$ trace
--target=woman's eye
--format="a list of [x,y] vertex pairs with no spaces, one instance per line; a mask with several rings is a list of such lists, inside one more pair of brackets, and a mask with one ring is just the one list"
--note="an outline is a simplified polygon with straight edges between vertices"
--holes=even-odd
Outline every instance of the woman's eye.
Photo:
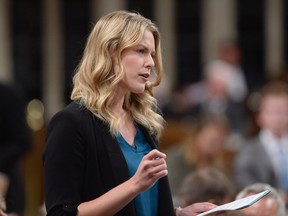
[[141,53],[145,53],[145,50],[143,49],[139,49],[138,52]]

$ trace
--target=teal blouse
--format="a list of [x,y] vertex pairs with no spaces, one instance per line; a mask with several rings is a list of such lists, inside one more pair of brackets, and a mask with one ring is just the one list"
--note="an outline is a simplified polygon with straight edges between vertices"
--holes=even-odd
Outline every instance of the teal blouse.
[[[120,134],[116,136],[121,149],[123,153],[129,170],[130,176],[133,176],[136,172],[139,165],[142,159],[146,154],[152,150],[151,146],[149,145],[140,129],[136,126],[137,132],[136,130],[136,135],[134,139],[134,143],[135,147],[133,147],[127,143],[125,139]],[[158,207],[158,182],[156,182],[151,188],[146,191],[139,194],[134,200],[135,205],[137,213],[137,216],[156,216]]]

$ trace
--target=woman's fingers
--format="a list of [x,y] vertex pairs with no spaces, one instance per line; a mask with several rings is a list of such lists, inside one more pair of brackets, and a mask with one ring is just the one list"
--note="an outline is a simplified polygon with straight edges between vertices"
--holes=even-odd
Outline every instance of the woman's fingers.
[[151,150],[146,156],[143,157],[148,159],[151,160],[155,160],[161,158],[166,159],[166,154],[165,154],[161,152],[156,149]]
[[144,168],[145,170],[145,165],[147,170],[149,169],[150,174],[153,176],[159,176],[159,178],[164,176],[168,174],[166,160],[165,162],[166,157],[167,156],[163,153],[155,149],[150,152],[143,158]]
[[137,170],[137,171],[133,177],[140,185],[140,188],[142,188],[142,190],[146,190],[152,186],[156,181],[162,177],[166,176],[168,174],[166,162],[165,160],[166,156],[165,154],[155,149],[154,149],[144,156]]
[[202,202],[198,203],[195,203],[186,207],[181,210],[181,215],[186,216],[195,216],[203,212],[209,211],[210,210],[216,207],[217,207],[217,205],[207,202]]

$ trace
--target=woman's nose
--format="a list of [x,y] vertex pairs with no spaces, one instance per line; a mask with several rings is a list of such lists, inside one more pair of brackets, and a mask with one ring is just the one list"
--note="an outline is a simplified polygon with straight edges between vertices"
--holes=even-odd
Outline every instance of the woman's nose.
[[155,66],[154,59],[152,55],[148,55],[146,61],[146,66],[149,67],[154,67]]

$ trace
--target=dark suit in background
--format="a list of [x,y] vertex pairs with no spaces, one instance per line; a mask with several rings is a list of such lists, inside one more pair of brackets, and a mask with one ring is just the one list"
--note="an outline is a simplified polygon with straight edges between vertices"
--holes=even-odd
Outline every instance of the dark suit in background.
[[240,151],[235,160],[235,165],[234,169],[235,173],[235,182],[238,188],[241,189],[251,184],[261,182],[269,184],[275,188],[279,188],[279,180],[271,161],[265,149],[258,136],[253,139],[247,142],[244,148]]
[[0,84],[0,98],[1,102],[0,109],[0,172],[6,174],[9,179],[9,185],[6,197],[7,212],[14,212],[23,215],[25,207],[25,195],[24,184],[22,175],[21,171],[20,162],[22,158],[27,152],[31,147],[31,134],[29,129],[26,124],[25,112],[25,108],[24,103],[21,98],[11,86]]

